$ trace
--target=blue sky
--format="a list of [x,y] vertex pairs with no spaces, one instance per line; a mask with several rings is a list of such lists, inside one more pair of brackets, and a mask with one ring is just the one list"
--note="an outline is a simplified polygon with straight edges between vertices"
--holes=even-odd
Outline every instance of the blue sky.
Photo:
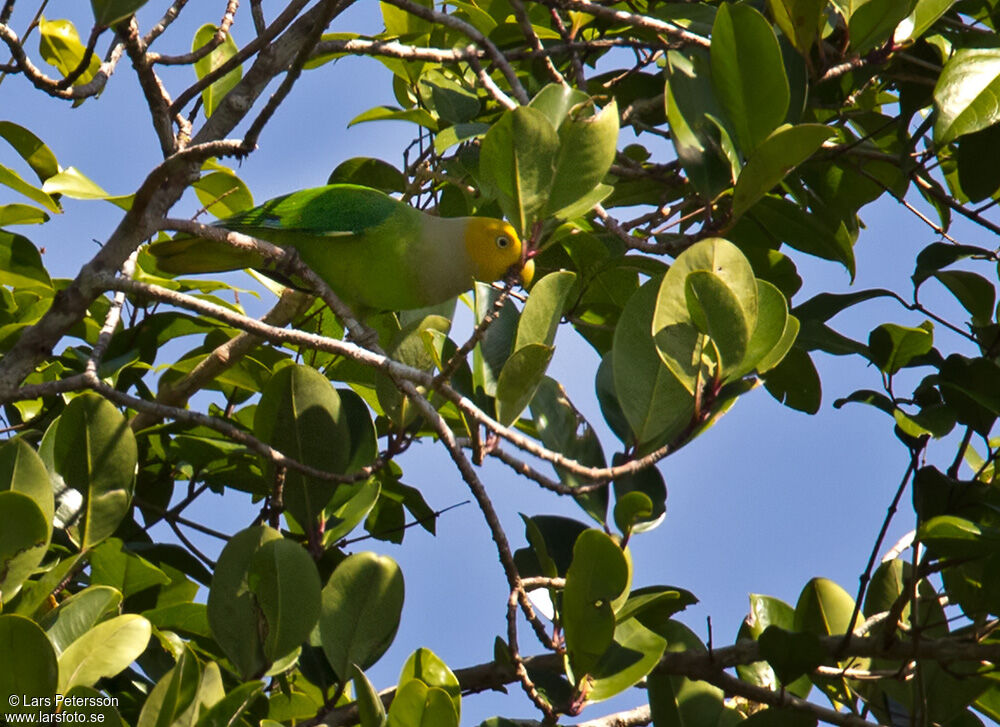
[[[731,643],[746,611],[748,592],[775,595],[793,604],[806,581],[815,575],[832,578],[853,594],[887,506],[909,461],[884,414],[855,404],[835,411],[832,402],[858,388],[880,388],[879,372],[857,360],[816,355],[824,386],[823,409],[812,417],[781,407],[761,388],[745,396],[712,430],[660,464],[669,490],[666,519],[657,530],[632,539],[636,585],[670,584],[692,590],[701,601],[680,617],[704,639],[710,617],[716,645]],[[354,547],[393,555],[404,569],[407,591],[403,622],[395,644],[369,674],[378,689],[394,684],[406,655],[419,646],[429,647],[455,669],[490,660],[494,636],[504,632],[506,584],[481,514],[471,503],[441,517],[436,538],[413,528],[401,548],[374,540]],[[414,127],[394,121],[346,127],[351,117],[377,104],[393,104],[389,72],[374,59],[347,58],[305,74],[260,140],[260,148],[237,169],[259,202],[291,190],[320,185],[339,162],[351,156],[376,156],[398,165]],[[129,194],[157,160],[158,148],[131,69],[124,59],[102,96],[75,109],[36,92],[20,77],[5,79],[0,117],[28,125],[52,147],[63,167],[74,165],[113,194]],[[865,208],[866,225],[856,248],[859,274],[853,288],[890,287],[906,295],[915,252],[936,239],[932,231],[890,199]],[[107,203],[65,200],[66,214],[41,227],[17,229],[46,250],[44,259],[54,276],[71,276],[112,230],[122,213]],[[481,473],[515,548],[525,544],[519,514],[558,513],[587,520],[572,501],[540,490],[500,465],[489,464]],[[617,441],[603,424],[592,388],[598,355],[567,326],[557,337],[557,353],[550,372],[598,430],[609,460]],[[416,445],[401,459],[407,483],[419,487],[435,510],[468,499],[469,494],[442,447],[427,442]],[[875,301],[833,319],[839,330],[862,340],[882,321],[916,325],[924,319],[893,304]],[[837,264],[794,255],[805,284],[793,301],[798,304],[820,290],[851,290],[847,273]],[[484,695],[465,699],[463,724],[474,725],[489,715],[536,716],[524,698]],[[221,530],[245,527],[258,507],[233,506],[210,494],[199,516]],[[186,52],[197,24],[217,21],[192,2],[158,52]],[[337,20],[331,31],[379,32],[377,4],[367,1]],[[73,17],[85,35],[86,5],[53,1],[48,17]],[[587,710],[583,720],[644,701],[641,691]],[[885,547],[913,526],[907,494]],[[959,306],[943,294],[925,299],[953,321],[963,320]],[[184,67],[167,78],[175,96],[194,75]],[[243,10],[233,28],[238,42],[250,37],[249,13]],[[957,227],[954,234],[964,242],[994,245],[974,231]],[[947,463],[954,453],[954,436],[930,450]],[[173,210],[176,216],[191,214],[198,206],[191,197]],[[535,654],[529,629],[523,630],[522,649]],[[218,543],[195,536],[196,543],[215,553]],[[0,163],[14,164],[13,155],[0,148]],[[960,350],[951,338],[942,341],[943,351]],[[140,19],[146,28],[157,14],[144,11]],[[37,37],[29,44],[37,58]]]

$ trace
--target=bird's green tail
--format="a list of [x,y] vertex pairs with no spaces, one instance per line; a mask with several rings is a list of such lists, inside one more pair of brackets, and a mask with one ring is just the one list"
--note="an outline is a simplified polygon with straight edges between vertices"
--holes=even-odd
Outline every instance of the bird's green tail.
[[163,271],[175,275],[220,272],[263,266],[264,262],[259,255],[239,250],[227,244],[201,238],[180,237],[174,239],[155,242],[149,245],[148,250],[156,259],[158,267]]

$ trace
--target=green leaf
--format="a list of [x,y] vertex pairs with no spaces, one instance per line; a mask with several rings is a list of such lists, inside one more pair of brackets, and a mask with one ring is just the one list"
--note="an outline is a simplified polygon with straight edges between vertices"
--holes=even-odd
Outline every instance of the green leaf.
[[732,214],[734,219],[739,217],[785,178],[793,169],[806,160],[829,138],[835,133],[832,129],[820,124],[802,124],[794,126],[782,126],[764,140],[750,155],[737,181],[734,189]]
[[973,325],[987,325],[993,318],[996,294],[993,284],[983,277],[973,272],[956,270],[934,272],[934,276],[951,292],[971,315],[973,320]]
[[93,549],[90,554],[91,572],[91,583],[115,587],[125,597],[155,586],[170,584],[170,579],[162,570],[143,558],[125,549],[121,540],[117,538],[110,538]]
[[769,23],[759,12],[749,5],[732,5],[725,3],[719,6],[712,30],[711,60],[712,80],[719,100],[736,135],[736,139],[745,156],[749,156],[784,120],[789,106],[790,92],[778,41]]
[[544,219],[555,168],[560,149],[560,141],[557,132],[543,112],[529,107],[520,107],[504,113],[482,140],[480,155],[480,175],[484,189],[496,197],[504,214],[514,224],[523,239],[535,221]]
[[164,674],[148,694],[135,727],[169,727],[174,724],[191,704],[197,695],[201,675],[198,660],[189,649],[184,647],[175,665]]
[[58,688],[58,668],[57,657],[46,635],[36,623],[23,616],[3,613],[0,617],[0,652],[9,655],[16,655],[16,658],[7,658],[0,660],[0,715],[6,715],[18,710],[10,709],[17,706],[10,698],[15,695],[30,705],[34,700],[52,699]]
[[[345,473],[351,458],[351,440],[339,395],[328,379],[311,367],[292,364],[283,368],[273,375],[264,388],[254,416],[254,435],[289,457],[317,469],[334,473]],[[303,528],[313,528],[336,490],[337,483],[312,477],[291,468],[285,472],[284,495],[285,508]],[[267,463],[267,472],[273,471],[273,464]]]
[[[647,679],[651,716],[656,727],[680,727],[708,725],[718,725],[728,727],[732,722],[724,716],[729,712],[724,705],[724,694],[722,690],[704,681],[654,672]],[[667,641],[667,652],[690,651],[703,654],[707,649],[690,629],[676,621],[669,621],[659,632]]]
[[481,103],[475,91],[439,70],[430,70],[421,74],[417,87],[419,93],[426,106],[432,110],[441,119],[452,124],[459,124],[471,121],[478,115],[481,109]]
[[613,100],[598,113],[589,115],[583,113],[590,110],[585,104],[574,108],[558,128],[559,150],[551,183],[545,215],[566,219],[572,217],[576,204],[598,186],[607,173],[615,156],[619,129],[619,117],[617,103]]
[[1000,542],[1000,529],[985,527],[961,517],[950,515],[939,515],[921,524],[917,531],[917,535],[938,557],[971,558],[981,558],[996,552]]
[[16,491],[0,491],[0,602],[7,602],[17,593],[24,582],[41,562],[46,552],[51,532],[51,526],[37,504],[29,495]]
[[[642,494],[649,502],[649,510],[646,514],[641,507],[627,506],[623,512],[630,513],[631,521],[629,526],[632,532],[646,532],[655,528],[663,521],[666,511],[667,488],[661,472],[656,467],[648,467],[637,472],[616,478],[613,483],[616,499],[615,518],[618,525],[619,503],[633,494]],[[617,454],[614,461],[615,465],[622,464],[626,461]],[[633,498],[632,502],[638,505],[639,501]]]
[[963,48],[956,51],[946,63],[935,86],[933,94],[937,115],[934,127],[934,141],[939,146],[943,146],[959,137],[988,127],[1000,121],[1000,48]]
[[8,187],[25,196],[53,213],[60,214],[62,210],[58,203],[48,194],[41,189],[27,182],[12,169],[0,164],[0,184]]
[[138,454],[136,440],[124,417],[110,402],[93,393],[85,393],[73,399],[60,417],[53,448],[53,463],[55,471],[62,477],[67,485],[83,495],[83,507],[78,520],[69,527],[69,535],[84,549],[89,549],[112,534],[128,512],[134,488]]
[[0,205],[0,227],[11,225],[26,224],[42,224],[50,219],[49,215],[43,211],[33,206],[19,203],[10,203],[12,204]]
[[[210,117],[219,106],[226,95],[242,78],[242,65],[238,65],[230,71],[207,86],[202,92],[202,100],[206,117]],[[196,76],[200,80],[231,59],[239,50],[231,34],[227,32],[222,42],[205,56],[196,61],[193,65]],[[205,24],[196,31],[192,43],[192,51],[196,51],[214,40],[219,28],[213,24]]]
[[[739,630],[738,640],[746,638],[758,639],[765,630],[772,626],[777,627],[789,632],[794,630],[794,609],[782,600],[769,596],[757,594],[749,594],[750,610]],[[788,684],[783,684],[775,674],[773,668],[766,662],[762,661],[747,665],[736,666],[737,673],[742,680],[772,689],[777,685],[782,686],[794,695],[804,699],[808,696],[812,688],[810,680],[804,676]]]
[[957,175],[961,191],[971,202],[978,202],[994,196],[1000,189],[1000,170],[992,165],[982,164],[982,159],[987,157],[1000,143],[1000,123],[964,136],[958,140],[954,160],[957,167]]
[[0,121],[0,137],[4,138],[27,163],[42,182],[59,172],[59,164],[52,150],[38,137],[30,130],[11,121]]
[[28,238],[0,229],[0,284],[18,288],[34,288],[51,289],[52,282],[42,261],[40,253],[33,243]]
[[549,121],[553,128],[559,129],[573,107],[587,103],[591,98],[582,91],[569,86],[556,83],[550,83],[537,92],[528,105],[544,114]]
[[323,544],[333,544],[345,537],[366,518],[375,506],[381,490],[379,482],[373,478],[352,485],[348,484],[340,484],[325,511],[326,523],[323,533]]
[[43,182],[42,190],[50,195],[60,194],[75,199],[105,199],[109,197],[106,191],[74,167],[69,167],[50,177]]
[[815,633],[803,632],[792,632],[775,625],[769,625],[758,637],[761,655],[766,659],[781,683],[790,684],[804,675],[808,674],[825,660],[826,652]]
[[398,683],[404,685],[414,679],[419,680],[430,687],[435,687],[444,691],[451,699],[456,714],[460,719],[461,713],[461,686],[456,676],[446,664],[438,656],[428,649],[424,648],[419,648],[408,658],[401,671]]
[[[561,453],[585,466],[604,467],[606,462],[599,438],[589,423],[571,402],[564,388],[557,381],[544,376],[531,402],[531,412],[538,436],[547,448]],[[605,523],[608,501],[607,489],[602,489],[576,496],[577,503],[600,524]],[[581,484],[578,477],[562,468],[556,467],[561,483],[571,487]]]
[[78,553],[57,561],[50,569],[34,581],[29,581],[17,600],[15,612],[22,615],[35,617],[39,612],[43,613],[48,610],[47,600],[51,593],[55,592],[66,577],[78,567],[83,555]]
[[261,693],[264,685],[257,681],[252,681],[227,690],[225,696],[213,705],[207,712],[202,714],[197,721],[196,727],[231,727],[238,723],[236,719],[256,701],[262,701]]
[[475,139],[480,139],[487,133],[490,128],[488,124],[473,122],[471,123],[459,123],[440,130],[434,137],[434,149],[440,155],[457,144]]
[[265,658],[272,663],[290,654],[307,638],[320,617],[321,585],[314,561],[300,544],[284,539],[271,539],[262,543],[251,557],[247,574],[247,583],[264,620],[265,627],[262,647]]
[[348,123],[348,128],[357,124],[373,121],[404,121],[414,123],[435,132],[440,128],[435,118],[425,110],[417,108],[411,109],[403,109],[387,106],[378,106],[367,110],[356,116]]
[[387,719],[384,706],[375,689],[362,670],[356,665],[352,665],[352,677],[358,708],[360,727],[385,727]]
[[495,393],[498,419],[505,425],[513,423],[532,399],[545,374],[554,349],[553,344],[566,301],[576,279],[575,273],[563,271],[548,274],[535,284],[520,317],[513,346],[513,353],[504,364],[497,381]]
[[727,132],[711,121],[725,116],[716,96],[712,82],[709,52],[705,49],[693,47],[667,53],[665,99],[666,113],[676,154],[688,178],[703,198],[710,199],[733,184],[735,171],[723,152],[723,146],[732,145]]
[[95,19],[95,23],[99,26],[112,26],[128,18],[149,1],[147,0],[90,0]]
[[257,605],[255,596],[249,586],[249,570],[255,553],[267,542],[282,538],[278,531],[262,526],[255,526],[239,532],[231,538],[219,556],[209,592],[207,604],[207,613],[212,634],[222,650],[240,673],[246,676],[256,674],[264,670],[267,664],[263,649],[261,630],[263,618]]
[[377,189],[387,193],[404,192],[406,181],[402,173],[394,166],[380,159],[364,157],[352,157],[339,164],[333,171],[327,181],[328,184],[342,183],[359,185]]
[[590,675],[587,702],[591,703],[607,699],[630,688],[646,677],[659,662],[664,652],[667,643],[664,638],[644,626],[636,619],[629,619],[618,623],[615,629],[613,642]]
[[662,635],[668,627],[670,617],[692,605],[698,603],[698,599],[687,590],[664,586],[648,586],[631,591],[626,602],[616,613],[616,619],[620,623],[632,618],[636,618],[645,625]]
[[191,185],[201,203],[209,213],[219,218],[224,218],[249,209],[254,206],[253,196],[244,182],[234,174],[221,171],[215,171],[201,177]]
[[527,549],[518,550],[515,559],[523,573],[548,577],[565,576],[573,557],[574,545],[580,535],[588,529],[583,523],[566,517],[540,515],[529,518],[522,513],[521,517],[525,524],[526,537],[531,546],[530,555]]
[[39,623],[45,630],[57,654],[61,653],[71,644],[111,614],[116,614],[122,601],[122,593],[114,588],[102,585],[92,585],[70,596],[42,618]]
[[812,578],[801,592],[795,608],[794,627],[795,631],[803,631],[822,636],[846,633],[850,627],[850,621],[854,607],[854,600],[844,589],[831,580],[822,578]]
[[848,27],[851,48],[855,53],[864,54],[891,40],[896,26],[908,16],[914,8],[915,0],[868,0],[857,9],[850,17]]
[[804,56],[808,56],[822,25],[825,0],[768,0],[768,6],[776,23],[795,49]]
[[759,200],[748,212],[747,216],[776,238],[791,247],[804,253],[843,264],[850,274],[853,281],[856,272],[855,259],[851,238],[842,225],[836,230],[831,229],[824,219],[807,211],[790,200],[768,195]]
[[554,347],[534,342],[519,349],[507,360],[498,378],[496,388],[496,402],[497,418],[502,425],[506,426],[515,422],[531,401],[544,376],[554,352]]
[[615,617],[612,602],[619,598],[627,588],[630,580],[630,566],[620,547],[607,535],[600,531],[591,529],[580,534],[573,548],[573,559],[567,572],[561,611],[569,663],[577,682],[592,672],[614,639]]
[[617,498],[613,514],[615,523],[619,530],[624,535],[630,534],[635,524],[644,520],[649,520],[653,513],[653,503],[650,497],[642,492],[630,491]]
[[895,297],[891,291],[883,289],[871,289],[843,294],[822,293],[817,295],[793,309],[792,313],[802,321],[826,321],[846,309],[856,304],[880,297]]
[[[730,311],[739,311],[748,332],[757,325],[757,284],[748,261],[735,245],[721,238],[708,238],[697,243],[679,255],[662,280],[657,298],[651,329],[660,358],[692,396],[707,375],[721,378],[721,371],[708,372],[703,357],[706,344],[703,331],[698,328],[698,321],[691,315],[687,279],[695,271],[711,272],[728,289],[725,299]],[[723,366],[730,366],[742,359],[747,338],[732,340],[733,332],[724,325],[718,333],[720,339],[713,342],[729,355],[723,358]],[[721,322],[732,322],[732,318],[722,314],[715,319]],[[741,351],[735,361],[730,361],[734,351]],[[707,316],[702,324],[707,327]]]
[[709,337],[719,355],[720,373],[718,378],[726,378],[744,359],[754,321],[749,321],[741,302],[720,277],[706,270],[696,270],[689,273],[685,280],[685,296],[692,321],[699,330]]
[[[513,303],[508,299],[505,303],[500,314],[489,327],[474,350],[473,369],[475,386],[489,396],[495,396],[497,378],[512,351],[519,320],[519,314]],[[476,324],[480,324],[493,308],[499,292],[490,285],[477,282],[474,289]]]
[[747,344],[743,361],[739,368],[731,375],[731,379],[739,378],[754,370],[765,371],[777,364],[794,342],[794,335],[798,329],[793,323],[794,332],[790,331],[789,318],[785,296],[775,286],[757,278],[758,320]]
[[951,354],[940,367],[940,375],[939,386],[945,402],[954,412],[959,422],[970,426],[984,437],[988,435],[996,418],[1000,413],[1000,396],[995,383],[1000,372],[1000,367],[990,360],[983,358],[967,359],[957,354]]
[[542,344],[550,347],[554,342],[559,323],[562,317],[566,301],[577,277],[575,273],[567,271],[557,271],[547,275],[533,285],[530,296],[526,302],[519,321],[514,346],[514,351],[531,344]]
[[628,301],[616,327],[612,352],[614,386],[620,405],[638,444],[670,439],[682,430],[690,420],[693,413],[693,396],[661,359],[649,335],[653,322],[654,309],[661,282],[652,277]]
[[[428,33],[433,26],[431,22],[383,1],[380,5],[386,32],[389,36],[406,37]],[[416,0],[416,4],[431,8],[431,0]]]
[[[50,21],[41,16],[38,27],[40,36],[39,43],[39,53],[45,61],[56,68],[65,77],[77,68],[83,60],[86,48],[82,42],[74,25],[71,21],[63,19]],[[83,85],[94,79],[100,67],[100,60],[98,54],[93,52],[85,71],[74,81],[73,85]]]
[[53,487],[45,464],[33,448],[22,439],[17,438],[0,445],[0,491],[11,490],[25,494],[33,500],[40,510],[45,521],[51,526],[54,513]]
[[319,634],[324,653],[339,678],[345,679],[349,677],[352,664],[365,670],[379,659],[392,642],[398,629],[404,598],[404,584],[402,572],[392,558],[369,552],[351,555],[337,566],[322,592],[322,611],[319,622]]
[[917,0],[912,12],[897,28],[893,39],[896,44],[901,44],[908,40],[915,40],[919,38],[942,16],[946,13],[955,2],[955,0]]
[[114,676],[125,670],[145,649],[151,635],[151,626],[148,620],[136,614],[125,614],[100,623],[72,643],[59,657],[59,692],[64,693],[74,686],[92,686],[101,678]]
[[869,345],[872,360],[885,373],[893,375],[915,358],[929,352],[933,345],[933,323],[926,321],[916,328],[911,328],[889,323],[883,324],[872,331],[869,337]]
[[445,691],[436,687],[429,687],[418,679],[412,679],[401,686],[397,691],[388,713],[387,727],[458,727],[459,722],[452,700]]
[[[623,410],[616,390],[613,367],[614,350],[606,354],[599,365],[595,381],[596,394],[603,417],[614,434],[624,443],[632,440],[631,427]],[[654,360],[658,365],[662,365],[657,355]],[[656,353],[649,346],[646,353]]]
[[820,378],[808,353],[799,347],[792,347],[781,362],[763,376],[766,389],[779,402],[791,408],[811,414],[815,414],[819,410],[822,392]]

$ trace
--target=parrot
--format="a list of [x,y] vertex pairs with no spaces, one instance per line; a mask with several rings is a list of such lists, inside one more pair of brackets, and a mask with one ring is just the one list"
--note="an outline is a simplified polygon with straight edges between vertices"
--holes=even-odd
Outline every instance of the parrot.
[[[380,191],[354,184],[335,184],[293,192],[213,223],[217,226],[296,250],[301,258],[346,303],[360,313],[418,309],[442,303],[472,288],[473,281],[494,282],[512,271],[519,271],[522,285],[527,289],[534,275],[534,262],[513,227],[505,221],[483,217],[439,218],[416,209]],[[216,241],[180,234],[171,239],[153,242],[148,248],[162,271],[173,274],[191,274],[266,267],[264,258]]]

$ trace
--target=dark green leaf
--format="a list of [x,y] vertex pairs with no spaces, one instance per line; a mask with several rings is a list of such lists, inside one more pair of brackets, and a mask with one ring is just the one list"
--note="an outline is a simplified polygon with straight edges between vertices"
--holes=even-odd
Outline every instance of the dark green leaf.
[[622,595],[631,580],[629,564],[620,548],[609,536],[597,530],[586,530],[579,536],[573,550],[573,560],[567,573],[562,602],[562,616],[569,662],[577,681],[591,673],[614,640],[615,618],[612,603]]
[[348,678],[352,664],[364,670],[375,663],[390,645],[398,628],[404,597],[403,573],[391,558],[370,552],[353,554],[340,563],[323,589],[319,630],[322,647],[336,674],[342,679]]
[[263,652],[268,662],[274,662],[293,652],[309,635],[320,616],[320,582],[314,561],[300,544],[284,539],[271,539],[262,543],[251,557],[247,572],[247,584],[264,621]]
[[889,323],[883,324],[872,331],[869,337],[869,347],[872,359],[886,374],[893,375],[916,358],[929,352],[933,345],[933,323],[926,321],[918,327],[912,328]]
[[802,124],[794,126],[782,126],[761,141],[750,155],[738,178],[734,189],[732,214],[734,218],[738,218],[785,178],[790,172],[816,152],[824,142],[835,133],[832,129],[820,124]]
[[813,414],[819,410],[821,399],[821,383],[814,365],[808,353],[801,348],[792,347],[782,362],[772,369],[762,378],[769,393],[782,404],[806,413]]
[[720,102],[736,134],[736,139],[745,156],[749,156],[785,118],[790,98],[789,87],[777,39],[769,23],[759,12],[749,5],[733,5],[726,3],[719,6],[712,31],[711,62],[713,83]]

